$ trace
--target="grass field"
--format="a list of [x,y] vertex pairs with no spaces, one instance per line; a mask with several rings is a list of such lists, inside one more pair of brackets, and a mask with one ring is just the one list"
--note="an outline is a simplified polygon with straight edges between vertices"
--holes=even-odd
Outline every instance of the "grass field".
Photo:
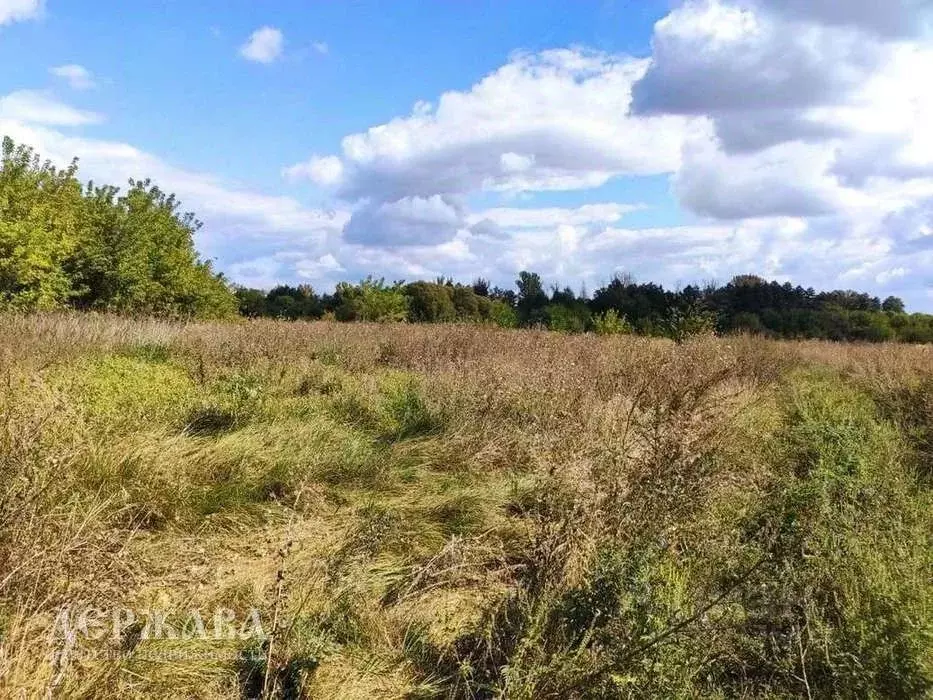
[[[0,697],[318,698],[924,697],[933,692],[933,348],[703,337],[680,343],[628,336],[603,338],[466,326],[256,322],[183,324],[92,315],[0,316]],[[259,615],[263,634],[220,638],[191,626],[196,610],[206,619],[218,609]],[[102,635],[62,625],[62,610],[101,610]],[[142,611],[165,610],[177,638],[155,635]]]

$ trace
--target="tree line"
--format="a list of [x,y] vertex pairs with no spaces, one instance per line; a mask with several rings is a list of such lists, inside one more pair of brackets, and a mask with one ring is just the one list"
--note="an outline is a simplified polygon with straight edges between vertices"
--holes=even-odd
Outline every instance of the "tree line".
[[184,212],[178,200],[147,180],[131,181],[125,190],[109,185],[82,184],[77,178],[77,161],[60,170],[31,150],[4,137],[0,167],[0,310],[36,310],[68,308],[189,318],[262,317],[293,319],[332,318],[339,321],[476,322],[508,327],[540,327],[562,332],[633,333],[680,338],[699,332],[743,332],[783,338],[817,338],[835,340],[933,342],[933,315],[906,312],[902,300],[892,296],[884,300],[854,291],[821,292],[744,274],[723,285],[688,286],[674,291],[619,275],[590,295],[564,287],[546,287],[538,273],[521,271],[513,288],[499,288],[480,278],[467,285],[448,279],[408,282],[368,278],[357,284],[340,282],[332,293],[320,294],[310,286],[279,286],[267,291],[234,286],[196,253],[193,236],[201,225],[193,213]]
[[590,295],[555,286],[547,289],[536,272],[520,272],[514,289],[502,289],[480,278],[468,285],[446,280],[390,283],[370,278],[356,285],[341,282],[331,294],[318,295],[311,286],[278,286],[267,292],[243,287],[235,290],[242,316],[290,319],[332,318],[341,321],[479,322],[508,327],[535,327],[564,332],[594,332],[600,334],[636,333],[677,339],[704,332],[759,334],[779,338],[813,338],[835,340],[933,342],[933,314],[906,314],[903,301],[895,296],[882,299],[854,291],[819,292],[750,275],[737,276],[725,285],[688,286],[675,291],[653,283],[638,283],[626,275],[618,276]]

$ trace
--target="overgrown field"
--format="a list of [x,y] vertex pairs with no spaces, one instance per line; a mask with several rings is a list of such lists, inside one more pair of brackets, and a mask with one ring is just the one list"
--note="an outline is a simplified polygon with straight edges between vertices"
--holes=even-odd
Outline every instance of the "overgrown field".
[[[452,325],[420,326],[255,321],[225,324],[178,324],[90,315],[0,316],[0,697],[325,698],[925,697],[933,693],[933,351],[930,347],[839,345],[705,337],[674,342],[624,336],[602,338]],[[218,639],[207,617],[218,609],[259,612],[263,634]],[[62,610],[104,610],[103,636],[61,626]],[[175,638],[154,634],[139,611],[165,610]],[[109,622],[110,611],[126,609],[139,617]],[[198,631],[191,610],[204,615],[208,632]]]

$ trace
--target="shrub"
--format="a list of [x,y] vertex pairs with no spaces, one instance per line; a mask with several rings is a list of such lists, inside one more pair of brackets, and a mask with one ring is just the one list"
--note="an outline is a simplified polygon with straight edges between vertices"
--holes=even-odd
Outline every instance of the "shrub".
[[589,314],[585,306],[577,307],[572,307],[560,304],[550,304],[545,308],[545,312],[547,320],[547,326],[550,330],[573,333],[581,333],[585,331],[589,321]]
[[502,301],[494,300],[489,303],[488,317],[491,322],[499,327],[508,328],[514,328],[518,326],[519,319],[515,310],[509,305]]
[[449,288],[445,285],[436,284],[425,282],[416,282],[405,286],[405,293],[409,301],[410,320],[417,322],[441,322],[454,320],[457,316],[457,311]]
[[633,330],[630,324],[614,309],[610,309],[602,313],[594,315],[592,321],[593,331],[598,335],[606,336],[611,335],[630,334]]
[[200,226],[193,214],[180,212],[180,203],[147,180],[131,182],[123,195],[117,187],[88,185],[85,192],[77,179],[77,161],[61,171],[40,160],[38,154],[4,137],[0,167],[0,308],[51,309],[70,305],[78,308],[148,313],[176,317],[228,317],[237,313],[237,301],[223,277],[214,272],[210,262],[201,260],[194,249],[193,236]]
[[690,305],[683,309],[679,308],[672,308],[664,323],[664,334],[676,342],[681,343],[693,336],[714,333],[716,322],[715,316],[711,312],[707,311],[696,305]]
[[388,286],[382,279],[376,280],[370,277],[356,286],[341,282],[337,288],[336,295],[339,301],[336,311],[337,319],[343,321],[398,322],[407,320],[408,308],[408,299],[399,285]]
[[880,419],[870,399],[830,378],[806,375],[793,383],[787,423],[779,438],[774,480],[761,504],[745,524],[749,544],[763,552],[762,584],[746,591],[740,600],[745,609],[738,656],[721,668],[721,680],[734,694],[792,694],[804,691],[818,697],[920,697],[933,690],[933,672],[928,659],[933,622],[926,610],[930,571],[929,512],[924,517],[925,501],[903,459],[903,447],[893,426]]

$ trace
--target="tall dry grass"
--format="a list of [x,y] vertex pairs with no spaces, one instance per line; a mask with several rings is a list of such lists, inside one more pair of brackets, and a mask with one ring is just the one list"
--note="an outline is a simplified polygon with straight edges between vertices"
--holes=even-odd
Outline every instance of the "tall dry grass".
[[[456,325],[421,326],[284,322],[176,323],[95,315],[2,316],[0,367],[0,685],[6,693],[70,697],[375,697],[886,696],[930,690],[929,482],[933,421],[933,353],[924,347],[773,342],[752,338],[697,337],[680,344],[629,336],[601,338]],[[146,654],[162,647],[148,639],[115,658],[105,653],[128,640],[48,642],[48,629],[62,605],[259,609],[270,627],[241,660],[204,661],[191,641],[170,661],[152,661]]]

